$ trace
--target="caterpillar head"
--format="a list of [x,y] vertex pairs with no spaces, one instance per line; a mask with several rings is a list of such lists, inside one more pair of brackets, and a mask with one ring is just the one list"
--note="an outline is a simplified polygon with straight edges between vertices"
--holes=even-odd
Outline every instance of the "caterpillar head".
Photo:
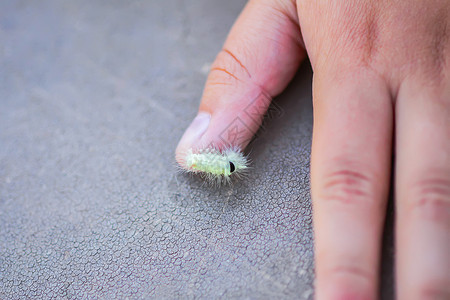
[[230,174],[236,173],[240,173],[248,168],[248,161],[246,157],[240,152],[236,151],[232,149],[228,149],[223,152],[223,154],[226,158],[228,161]]

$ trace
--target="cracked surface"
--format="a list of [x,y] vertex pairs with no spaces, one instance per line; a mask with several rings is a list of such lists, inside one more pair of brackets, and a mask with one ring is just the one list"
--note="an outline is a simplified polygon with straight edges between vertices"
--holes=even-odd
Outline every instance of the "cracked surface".
[[[83,299],[204,298],[309,299],[313,297],[313,243],[309,180],[309,161],[312,124],[311,87],[311,70],[305,65],[286,92],[277,98],[278,117],[267,120],[259,136],[250,146],[253,169],[246,180],[218,189],[204,185],[200,179],[177,172],[173,156],[175,147],[184,130],[195,115],[208,69],[245,1],[194,0],[187,3],[173,0],[165,1],[7,1],[0,2],[0,236],[0,299],[54,298]],[[388,260],[385,278],[392,278]],[[392,280],[388,279],[384,290],[391,290]]]

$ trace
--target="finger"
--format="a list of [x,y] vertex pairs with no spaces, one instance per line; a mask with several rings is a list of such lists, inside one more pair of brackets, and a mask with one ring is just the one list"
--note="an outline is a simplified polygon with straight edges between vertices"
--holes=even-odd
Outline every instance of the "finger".
[[422,82],[407,81],[402,85],[397,102],[397,137],[396,188],[397,210],[397,282],[399,299],[450,299],[450,83],[427,88]]
[[383,80],[366,69],[321,73],[316,71],[314,79],[314,126],[311,169],[311,175],[315,238],[316,266],[316,287],[317,299],[375,299],[377,294],[379,261],[382,230],[389,184],[393,119],[392,104],[388,90]]
[[234,25],[221,51],[212,66],[203,94],[198,115],[182,137],[176,151],[176,159],[183,167],[183,157],[187,150],[193,148],[202,148],[211,145],[219,149],[226,146],[235,146],[243,150],[261,124],[262,118],[270,103],[272,97],[281,92],[292,78],[305,54],[302,45],[294,1],[260,0],[248,3]]

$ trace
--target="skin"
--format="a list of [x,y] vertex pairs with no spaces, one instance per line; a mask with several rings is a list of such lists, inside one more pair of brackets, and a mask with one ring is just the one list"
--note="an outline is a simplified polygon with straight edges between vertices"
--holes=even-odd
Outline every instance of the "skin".
[[208,76],[199,111],[209,123],[194,122],[182,138],[176,151],[177,161],[185,149],[211,144],[224,145],[223,133],[237,117],[247,125],[236,145],[244,148],[260,123],[243,112],[255,100],[262,114],[272,98],[282,91],[293,77],[301,61],[308,55],[314,72],[313,83],[314,124],[311,163],[311,175],[315,238],[316,278],[316,299],[377,299],[381,241],[393,157],[396,210],[396,294],[398,299],[450,299],[450,0],[351,0],[347,1],[329,0],[255,0],[249,1],[234,25]]

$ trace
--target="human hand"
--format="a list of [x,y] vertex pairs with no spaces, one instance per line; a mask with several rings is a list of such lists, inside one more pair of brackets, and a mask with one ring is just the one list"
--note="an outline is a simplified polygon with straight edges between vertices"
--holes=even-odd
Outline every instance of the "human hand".
[[[316,272],[316,298],[321,299],[373,299],[377,297],[378,277],[382,231],[390,181],[392,152],[395,148],[396,254],[396,275],[397,295],[399,299],[450,299],[450,2],[446,0],[416,0],[394,1],[378,0],[320,1],[254,0],[249,2],[234,25],[209,74],[197,117],[186,131],[176,150],[177,162],[181,162],[187,149],[213,145],[220,148],[229,143],[244,149],[260,124],[264,111],[270,103],[270,99],[282,91],[294,75],[301,61],[308,55],[314,72],[313,83],[314,124],[311,166],[311,175],[315,238]],[[231,123],[242,129],[239,140],[230,140],[226,132]],[[258,119],[246,111],[250,104],[262,109]]]

